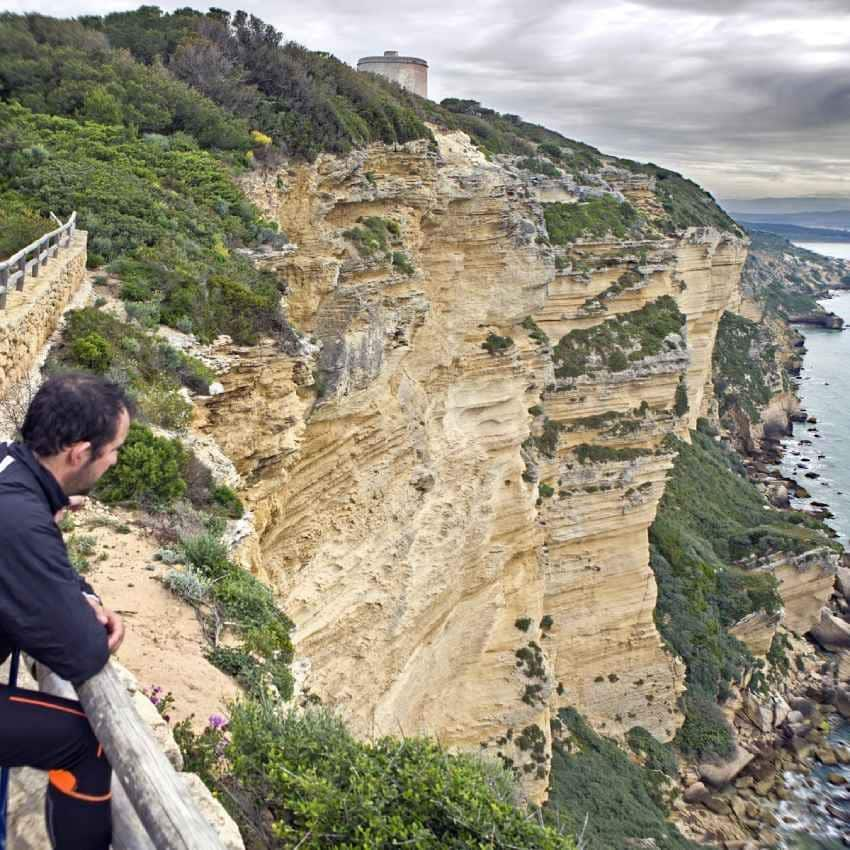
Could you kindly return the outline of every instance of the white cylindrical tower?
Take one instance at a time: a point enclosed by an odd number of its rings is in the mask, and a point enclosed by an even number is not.
[[[426,61],[420,58],[404,56],[399,56],[397,51],[385,51],[383,56],[373,56],[361,58],[358,62],[357,67],[358,71],[365,71],[378,74],[397,83],[406,89],[424,97],[428,97],[428,65]]]

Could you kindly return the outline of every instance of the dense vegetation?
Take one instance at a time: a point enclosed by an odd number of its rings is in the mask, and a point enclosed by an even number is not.
[[[225,166],[183,133],[171,137],[139,138],[126,128],[74,121],[32,113],[20,106],[0,104],[0,203],[28,204],[30,209],[56,211],[64,215],[76,208],[81,226],[91,232],[89,264],[109,262],[124,282],[123,296],[129,301],[156,303],[160,320],[208,339],[223,331],[244,342],[252,341],[260,331],[271,331],[277,324],[278,285],[272,276],[260,273],[232,248],[259,239],[275,239],[274,228],[265,225],[239,191]]]
[[[545,810],[553,823],[563,818],[573,823],[578,834],[584,829],[582,846],[588,850],[608,850],[630,846],[629,839],[653,839],[658,850],[695,850],[699,846],[688,841],[666,819],[669,812],[664,795],[666,769],[671,767],[670,754],[665,758],[658,756],[665,748],[656,741],[650,746],[644,729],[630,736],[655,755],[642,766],[636,764],[611,740],[597,735],[574,709],[561,709],[553,725],[556,735],[553,747],[552,768],[549,799]]]
[[[601,238],[612,235],[619,240],[628,236],[639,237],[642,219],[634,208],[627,202],[621,202],[612,196],[604,196],[574,203],[549,203],[544,205],[544,214],[550,242],[555,245],[565,245],[581,238]]]
[[[585,374],[595,368],[606,368],[616,373],[645,358],[656,355],[665,350],[665,340],[672,334],[681,334],[686,320],[672,297],[663,296],[637,311],[623,314],[590,328],[573,330],[560,339],[553,352],[556,377],[570,378]]]
[[[676,740],[684,753],[700,757],[731,754],[732,736],[716,706],[716,698],[725,699],[729,683],[737,680],[752,660],[749,651],[726,630],[753,610],[778,611],[781,601],[773,575],[741,567],[742,562],[753,555],[780,551],[796,552],[831,544],[818,522],[801,513],[767,510],[763,496],[746,478],[737,456],[717,443],[708,434],[694,432],[692,445],[677,440],[678,457],[650,533],[651,563],[660,590],[655,615],[661,636],[687,664],[688,694],[685,701],[686,721]]]
[[[212,728],[198,737],[182,726],[179,738],[187,757],[187,769],[197,770],[234,813],[249,849],[278,848],[309,850],[406,847],[434,850],[448,848],[574,850],[573,840],[523,814],[513,803],[515,793],[511,774],[496,763],[467,756],[448,756],[437,743],[422,738],[381,738],[370,742],[356,741],[338,719],[321,709],[282,713],[266,700],[248,699],[234,706],[226,733]]]
[[[722,416],[735,406],[740,406],[752,420],[757,420],[760,412],[772,397],[774,390],[768,383],[768,376],[776,370],[775,362],[776,350],[771,333],[765,326],[729,312],[724,312],[719,325],[713,355],[714,390]]]

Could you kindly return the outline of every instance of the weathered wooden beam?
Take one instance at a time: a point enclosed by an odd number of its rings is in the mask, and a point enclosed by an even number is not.
[[[158,850],[149,838],[119,779],[114,775],[112,785],[112,819],[113,825],[112,846],[113,850]],[[42,664],[36,664],[37,676],[40,688],[43,692],[77,701],[78,696],[71,683],[63,679]]]
[[[174,769],[135,709],[125,687],[112,666],[108,665],[78,688],[79,699],[98,739],[103,746],[115,774],[124,788],[156,850],[224,850],[218,836],[188,796]]]

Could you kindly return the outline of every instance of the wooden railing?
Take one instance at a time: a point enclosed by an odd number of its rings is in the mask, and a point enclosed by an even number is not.
[[[75,690],[73,686],[42,665],[36,664],[40,689],[53,695],[79,700],[99,741],[102,745],[113,769],[112,798],[113,850],[224,850],[221,840],[194,803],[177,773],[156,741],[150,729],[141,718],[116,670],[110,664]]]
[[[0,310],[5,309],[8,295],[13,287],[22,292],[28,273],[37,278],[41,268],[46,265],[49,259],[56,256],[61,248],[70,246],[76,227],[76,212],[73,212],[64,225],[54,215],[54,219],[60,226],[56,229],[44,235],[5,261],[0,262]]]

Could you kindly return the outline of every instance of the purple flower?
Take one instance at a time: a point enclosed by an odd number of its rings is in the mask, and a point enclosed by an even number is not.
[[[223,716],[219,714],[214,714],[210,716],[208,721],[211,728],[216,731],[224,729],[228,724],[228,720]]]

